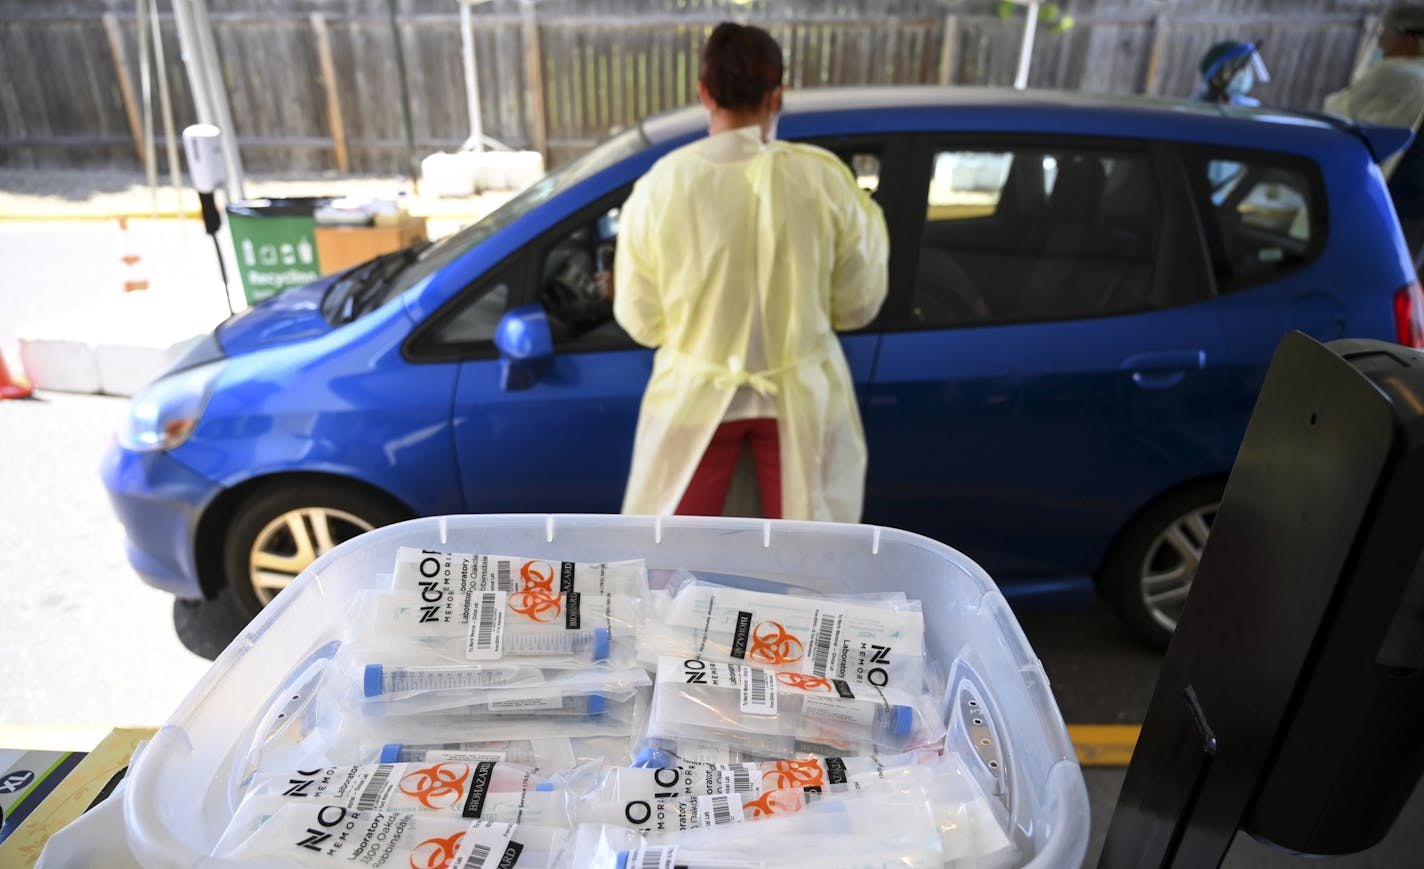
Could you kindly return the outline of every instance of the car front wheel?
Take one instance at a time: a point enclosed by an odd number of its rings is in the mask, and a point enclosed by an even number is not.
[[[243,616],[252,618],[318,557],[340,544],[374,528],[406,519],[408,515],[388,500],[364,491],[336,484],[303,482],[290,484],[274,483],[259,491],[242,504],[232,519],[224,544],[224,575],[233,600]]]
[[[1213,481],[1193,485],[1147,507],[1127,528],[1105,561],[1099,583],[1103,597],[1132,635],[1151,648],[1166,649],[1184,609],[1223,493],[1224,483]]]

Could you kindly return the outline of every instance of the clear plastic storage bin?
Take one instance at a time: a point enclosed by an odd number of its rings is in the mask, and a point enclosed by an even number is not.
[[[643,557],[650,570],[686,568],[729,583],[740,577],[771,579],[818,592],[900,591],[923,602],[929,658],[943,664],[948,675],[944,698],[949,748],[990,774],[1012,818],[1012,834],[1027,867],[1077,867],[1084,857],[1089,833],[1089,805],[1082,775],[1044,671],[1000,592],[985,572],[967,556],[925,537],[873,526],[690,517],[555,516],[456,516],[419,519],[370,532],[342,545],[314,563],[230,645],[131,766],[125,812],[129,848],[143,865],[153,867],[232,866],[209,857],[241,798],[236,788],[248,751],[314,663],[331,656],[341,641],[348,604],[356,591],[378,587],[401,546],[515,554],[589,562]]]

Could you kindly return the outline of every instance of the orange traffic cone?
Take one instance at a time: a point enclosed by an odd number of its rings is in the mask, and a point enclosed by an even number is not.
[[[12,378],[3,357],[3,352],[0,352],[0,400],[7,399],[27,398],[32,395],[33,389],[30,383],[23,378]]]
[[[149,287],[149,282],[142,264],[142,257],[131,248],[128,230],[128,218],[124,216],[119,216],[118,220],[121,237],[121,252],[120,259],[124,266],[124,275],[123,288],[125,292],[144,290]]]

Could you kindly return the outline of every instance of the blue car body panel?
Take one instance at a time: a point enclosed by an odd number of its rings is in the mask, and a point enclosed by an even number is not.
[[[1181,485],[1224,474],[1232,462],[1267,364],[1282,335],[1296,328],[1323,340],[1344,336],[1394,338],[1391,293],[1414,279],[1388,196],[1365,140],[1337,122],[1284,113],[1143,100],[932,89],[790,94],[779,132],[785,138],[818,140],[906,136],[993,141],[995,136],[1078,137],[1297,154],[1318,166],[1328,208],[1329,242],[1310,265],[1248,288],[1203,287],[1201,301],[1166,309],[1070,321],[1012,323],[905,331],[872,328],[843,338],[871,448],[864,521],[925,532],[971,554],[1014,595],[1079,600],[1118,532],[1145,504]],[[576,213],[625,189],[665,153],[705,133],[705,116],[691,109],[644,123],[645,148],[551,196],[371,313],[339,326],[322,319],[321,303],[337,276],[283,294],[231,319],[216,332],[227,360],[203,416],[186,442],[165,453],[135,453],[113,445],[101,473],[128,536],[129,559],[148,582],[182,596],[200,595],[195,540],[203,512],[220,494],[244,483],[294,473],[318,473],[348,479],[388,494],[419,514],[471,512],[617,512],[622,499],[642,391],[651,369],[652,351],[640,348],[555,353],[550,369],[527,389],[504,389],[494,353],[423,359],[410,354],[411,336],[498,267],[536,245]]]

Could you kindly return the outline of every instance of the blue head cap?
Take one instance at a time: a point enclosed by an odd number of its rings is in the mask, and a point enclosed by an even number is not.
[[[904,705],[897,705],[895,708],[895,718],[893,730],[894,735],[899,736],[908,736],[913,732],[914,724],[914,708]]]
[[[365,697],[373,697],[382,695],[383,668],[381,664],[369,664],[365,666],[363,684]]]

